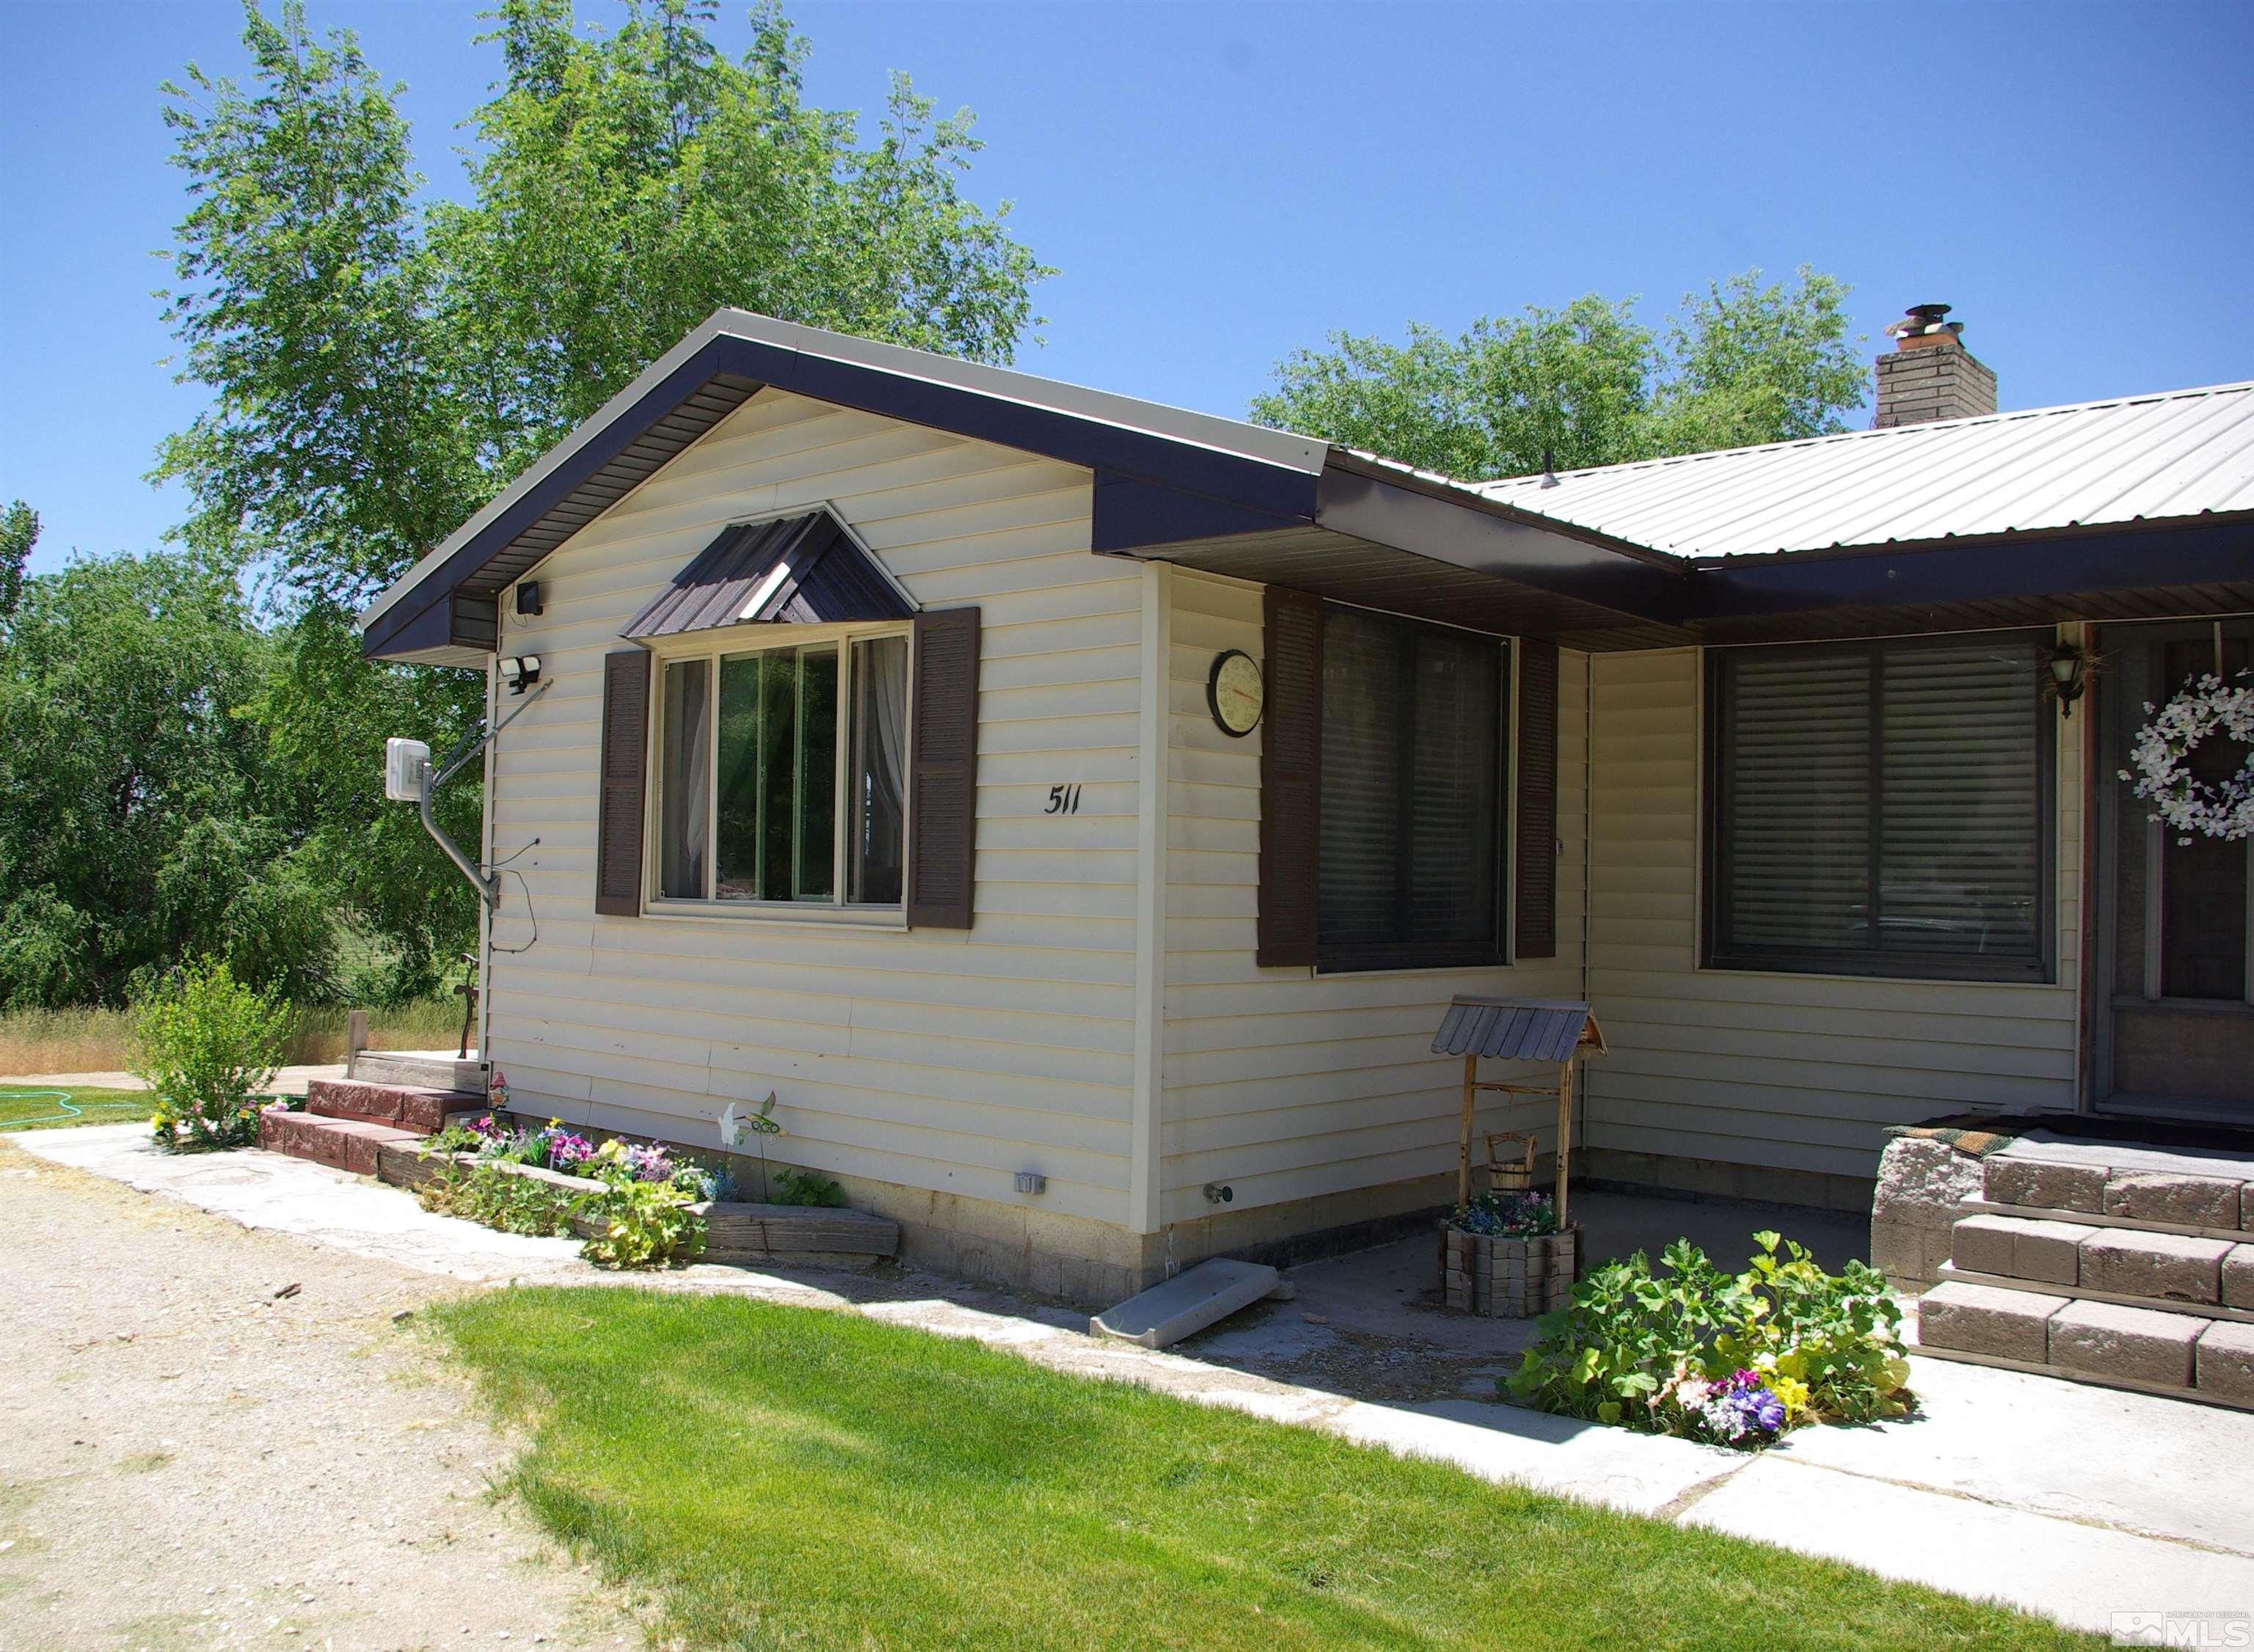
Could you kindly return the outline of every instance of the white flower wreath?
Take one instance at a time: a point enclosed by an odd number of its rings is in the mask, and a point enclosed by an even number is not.
[[[2197,781],[2189,772],[2188,755],[2205,739],[2218,733],[2232,740],[2254,743],[2254,686],[2226,685],[2219,676],[2209,674],[2193,682],[2156,711],[2152,702],[2144,703],[2149,719],[2136,737],[2130,758],[2136,772],[2118,771],[2122,780],[2134,780],[2134,794],[2152,805],[2152,818],[2179,832],[2179,844],[2188,844],[2194,832],[2229,842],[2254,837],[2254,752],[2233,776],[2219,784]]]

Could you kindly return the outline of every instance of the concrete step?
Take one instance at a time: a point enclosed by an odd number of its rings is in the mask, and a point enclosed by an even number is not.
[[[270,1110],[260,1115],[259,1145],[263,1148],[370,1177],[377,1174],[379,1149],[416,1142],[422,1138],[416,1132],[374,1121],[324,1116],[310,1113]]]
[[[1943,1262],[1939,1268],[1939,1283],[1956,1283],[2000,1290],[2064,1297],[2074,1299],[2108,1302],[2193,1318],[2254,1325],[2254,1312],[2212,1304],[2192,1304],[2096,1290],[2079,1285],[2066,1285],[1989,1273],[1964,1267],[1953,1262]]]
[[[2013,1216],[2034,1220],[2070,1222],[2091,1227],[2106,1227],[2134,1231],[2174,1233],[2192,1236],[2254,1242],[2254,1231],[2231,1228],[2216,1228],[2146,1221],[2101,1212],[2091,1213],[2011,1204],[1982,1198],[1965,1199],[1960,1208],[1964,1214]]]
[[[2168,1228],[2216,1232],[2254,1232],[2254,1173],[2232,1161],[2118,1145],[2089,1148],[2075,1158],[2056,1148],[2047,1158],[2039,1148],[2022,1154],[2007,1149],[1982,1160],[1982,1196],[1985,1200],[2020,1209],[2062,1212],[2090,1219],[2110,1218]],[[2154,1168],[2180,1162],[2184,1168]]]
[[[428,1052],[362,1050],[349,1057],[346,1077],[353,1080],[410,1088],[472,1093],[482,1097],[488,1093],[490,1066],[476,1056],[458,1060],[451,1051]]]
[[[306,1112],[318,1116],[385,1124],[427,1136],[441,1129],[450,1116],[485,1110],[486,1098],[475,1093],[347,1080],[315,1079],[308,1084]]]
[[[1920,1353],[2233,1407],[2254,1409],[2254,1324],[1950,1279],[1927,1293],[1918,1306]]]
[[[2055,1217],[2029,1217],[1982,1213],[1960,1218],[1951,1228],[1951,1259],[1955,1273],[1978,1275],[2095,1298],[2209,1310],[2239,1310],[2254,1315],[2254,1242],[2094,1225]]]
[[[1089,1322],[1090,1335],[1117,1338],[1152,1348],[1166,1348],[1269,1295],[1278,1284],[1278,1274],[1274,1267],[1217,1257],[1203,1262],[1094,1316]]]

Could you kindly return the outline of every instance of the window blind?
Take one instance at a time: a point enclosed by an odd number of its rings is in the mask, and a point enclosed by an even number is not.
[[[2039,646],[2032,638],[2008,636],[1717,652],[1713,662],[1710,961],[1725,966],[1844,970],[1936,976],[2040,976],[2044,967],[2048,807]]]

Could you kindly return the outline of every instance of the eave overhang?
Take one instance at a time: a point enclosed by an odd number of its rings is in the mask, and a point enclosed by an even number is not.
[[[2071,619],[2138,618],[2254,610],[2254,514],[1725,558],[1674,556],[1503,502],[1440,478],[1294,435],[733,312],[720,312],[654,365],[372,604],[359,620],[371,657],[480,666],[497,646],[499,595],[547,555],[766,387],[1075,464],[1093,475],[1091,550],[1303,589],[1331,598],[1592,651],[1955,630]]]

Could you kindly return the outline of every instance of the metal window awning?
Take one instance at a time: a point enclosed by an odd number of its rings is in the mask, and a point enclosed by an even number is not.
[[[915,608],[893,580],[827,510],[729,528],[697,555],[620,632],[626,640],[641,640],[750,624],[815,624],[910,619]]]

